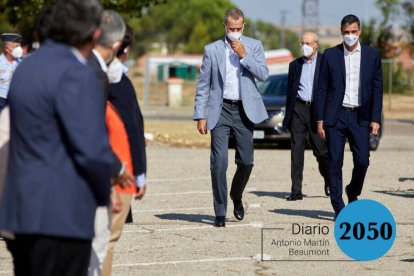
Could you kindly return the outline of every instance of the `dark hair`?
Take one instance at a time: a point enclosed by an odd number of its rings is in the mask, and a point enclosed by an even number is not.
[[[44,7],[39,13],[36,21],[35,30],[36,40],[40,43],[44,42],[47,38],[50,25],[51,21],[52,7]]]
[[[345,25],[350,25],[354,23],[357,23],[359,29],[360,27],[360,21],[358,17],[354,15],[350,14],[351,15],[347,15],[342,19],[341,24],[341,31]]]
[[[116,55],[118,57],[124,54],[125,53],[125,49],[129,47],[132,44],[133,40],[133,30],[131,26],[127,24],[126,25],[126,31],[120,47]]]
[[[100,4],[97,0],[59,0],[53,7],[50,19],[50,24],[48,33],[48,37],[58,42],[68,44],[75,47],[84,45],[92,40],[93,34],[98,27],[99,27],[102,14],[102,8]]]
[[[237,20],[241,17],[243,18],[243,23],[244,21],[244,15],[242,11],[240,9],[236,8],[231,8],[227,10],[224,17],[224,23],[226,26],[229,17],[230,17]]]

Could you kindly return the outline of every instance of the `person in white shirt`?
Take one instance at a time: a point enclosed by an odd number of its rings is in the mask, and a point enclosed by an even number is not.
[[[381,58],[378,50],[360,43],[359,38],[361,32],[359,19],[354,15],[347,15],[341,20],[341,32],[343,36],[343,43],[326,50],[322,59],[316,108],[316,113],[318,124],[318,133],[321,138],[327,140],[328,153],[328,176],[330,185],[331,201],[336,217],[345,206],[342,197],[342,170],[345,144],[348,139],[353,156],[354,166],[351,179],[345,190],[349,203],[355,201],[361,193],[369,163],[369,135],[378,135],[382,112],[382,96],[383,92]]]

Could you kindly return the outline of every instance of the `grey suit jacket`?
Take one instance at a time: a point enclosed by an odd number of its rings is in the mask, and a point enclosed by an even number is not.
[[[194,120],[203,119],[207,119],[207,129],[210,130],[214,128],[220,116],[223,100],[223,93],[226,75],[226,67],[225,43],[224,38],[205,46],[203,60],[198,80],[193,118]],[[241,40],[248,55],[240,62],[241,66],[240,81],[240,89],[242,104],[245,112],[250,121],[254,123],[259,123],[268,118],[268,116],[260,94],[259,93],[255,82],[255,78],[260,81],[264,81],[269,75],[268,68],[265,59],[263,47],[260,41],[242,35]]]

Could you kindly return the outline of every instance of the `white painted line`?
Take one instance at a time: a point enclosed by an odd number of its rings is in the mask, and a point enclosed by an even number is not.
[[[150,230],[146,229],[130,230],[124,230],[123,233],[149,233],[160,232],[181,231],[190,230],[211,229],[217,229],[211,226],[213,225],[205,225],[206,226],[193,226],[185,227],[169,228],[165,228]],[[263,222],[251,222],[247,224],[236,224],[226,225],[225,229],[226,228],[248,227],[259,228],[263,227]],[[213,222],[214,221],[205,220],[201,220],[204,222],[210,223],[212,224]]]
[[[15,272],[13,271],[0,271],[0,274],[12,274]]]
[[[179,178],[161,179],[148,179],[147,181],[148,183],[161,182],[171,182],[178,181],[180,182],[185,181],[202,180],[208,179],[209,181],[211,178],[211,176],[199,176],[201,177],[197,177]],[[251,179],[255,178],[256,177],[255,175],[251,175],[250,178]]]
[[[271,256],[266,254],[263,254],[263,259],[264,261],[268,261],[272,260]],[[262,259],[262,254],[260,253],[256,255],[253,258],[253,259],[261,261]]]
[[[262,228],[263,227],[263,223],[259,221],[260,222],[251,222],[250,225],[255,228]]]
[[[203,207],[185,208],[180,208],[162,209],[139,209],[131,211],[134,213],[140,212],[138,213],[145,212],[161,212],[178,211],[183,211],[200,210],[209,210],[213,208],[213,206],[208,206],[210,207]]]
[[[118,264],[114,264],[113,267],[125,267],[144,266],[165,265],[183,264],[196,263],[219,262],[236,261],[241,261],[252,260],[252,258],[250,257],[230,257],[228,258],[222,258],[204,259],[184,260],[171,261],[159,262],[136,263]]]
[[[179,178],[161,179],[151,179],[147,180],[148,183],[159,182],[164,182],[181,181],[187,181],[198,180],[211,179],[211,176],[203,176],[201,177],[197,177],[183,178]]]
[[[257,188],[252,187],[250,188],[246,188],[245,190],[249,192],[256,191],[257,191]]]
[[[259,204],[249,204],[248,207],[253,209],[254,208],[259,208],[262,206]]]
[[[162,196],[177,195],[181,195],[198,194],[212,194],[212,191],[210,190],[208,191],[194,191],[182,192],[164,193],[148,193],[148,195],[153,196]]]

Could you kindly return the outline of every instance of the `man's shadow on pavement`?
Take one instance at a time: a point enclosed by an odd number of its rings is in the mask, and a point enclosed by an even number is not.
[[[277,192],[259,191],[253,191],[249,192],[259,197],[270,197],[274,198],[287,199],[288,196],[289,198],[290,193],[288,192]],[[310,198],[328,198],[325,196],[309,196],[304,194],[303,197]]]
[[[168,213],[166,214],[162,214],[154,215],[157,217],[164,220],[176,220],[185,221],[189,222],[196,223],[213,224],[215,217],[210,215],[191,214],[173,213]]]
[[[271,212],[278,214],[288,215],[297,216],[301,216],[310,218],[314,219],[323,220],[333,221],[334,216],[334,212],[331,212],[319,210],[305,210],[285,209],[276,209],[272,210],[268,210]]]
[[[251,193],[259,197],[269,197],[285,199],[291,194],[287,192],[277,192],[259,191],[252,191],[248,193]]]
[[[394,190],[396,191],[388,190],[378,190],[372,192],[374,192],[389,195],[393,196],[397,196],[407,198],[414,198],[414,189],[408,189],[406,190]]]

